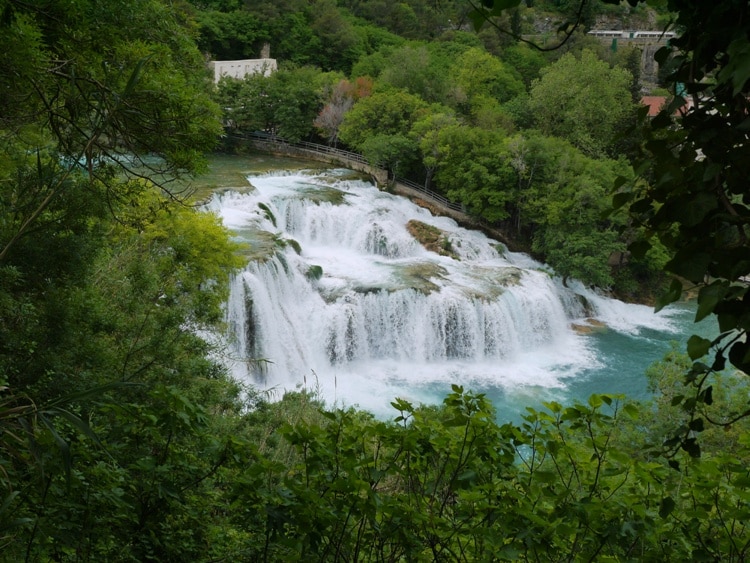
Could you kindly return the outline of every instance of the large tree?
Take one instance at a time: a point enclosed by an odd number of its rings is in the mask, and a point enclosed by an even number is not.
[[[732,0],[711,5],[695,0],[670,0],[667,7],[678,15],[675,23],[680,35],[669,43],[678,52],[669,80],[675,97],[649,124],[642,159],[645,182],[634,184],[617,196],[616,203],[626,205],[637,221],[643,222],[671,253],[666,269],[678,277],[661,305],[681,297],[684,282],[699,288],[697,320],[715,314],[722,334],[712,341],[697,337],[690,338],[688,350],[694,363],[687,380],[696,384],[696,394],[684,404],[691,410],[696,404],[711,403],[711,375],[729,363],[746,373],[750,373],[750,342],[747,337],[750,308],[748,277],[750,273],[750,199],[747,180],[750,175],[750,135],[748,125],[750,110],[750,72],[747,64],[750,48],[747,19],[750,15],[748,2]],[[683,446],[697,453],[690,431],[702,425],[699,415],[695,415],[681,430]],[[659,61],[665,62],[671,53],[668,47],[656,54]],[[638,244],[632,250],[642,252],[648,245]],[[750,411],[736,413],[745,417]]]
[[[13,2],[5,3],[0,44],[3,55],[0,76],[5,92],[0,104],[0,126],[3,152],[8,155],[0,171],[6,178],[44,156],[67,165],[46,176],[39,174],[36,191],[4,196],[4,201],[11,204],[0,240],[0,260],[6,259],[15,242],[32,226],[46,207],[66,190],[66,182],[76,170],[84,170],[92,178],[107,179],[114,169],[136,175],[145,168],[164,177],[201,169],[202,153],[212,147],[220,130],[217,105],[209,99],[209,78],[203,61],[183,21],[186,15],[157,0],[134,2],[120,0],[104,6],[96,2],[81,2],[73,14],[64,3],[49,1],[44,6]],[[15,183],[6,181],[3,189],[14,190]],[[135,159],[140,171],[126,165]],[[23,201],[23,207],[13,207],[12,201]],[[147,154],[157,158],[142,159]]]
[[[378,135],[394,135],[407,136],[414,123],[427,113],[429,105],[417,96],[400,90],[375,91],[371,96],[360,99],[346,115],[340,129],[340,139],[349,146],[359,151],[368,138]]]
[[[515,185],[513,171],[503,150],[505,139],[502,133],[456,124],[442,127],[438,130],[433,158],[436,164],[435,180],[443,193],[452,200],[460,202],[467,212],[490,222],[501,221],[509,216],[509,206]]]
[[[297,141],[308,138],[313,131],[314,121],[321,109],[323,92],[327,78],[319,69],[310,67],[282,68],[268,76],[258,73],[239,79],[224,76],[219,83],[218,96],[225,108],[225,115],[231,126],[247,131],[263,130],[291,141]]]
[[[193,42],[193,23],[178,3],[149,0],[8,2],[0,2],[0,291],[0,550],[6,560],[84,560],[200,558],[194,548],[204,540],[179,541],[179,529],[200,513],[181,510],[223,457],[199,403],[206,399],[232,401],[233,392],[197,331],[218,325],[231,268],[237,265],[227,233],[214,217],[182,204],[185,185],[175,180],[203,169],[205,152],[215,145],[221,126],[204,59]]]
[[[540,78],[531,83],[529,105],[537,126],[546,134],[564,138],[591,156],[606,155],[615,143],[615,136],[635,110],[630,91],[632,76],[625,70],[618,67],[612,68],[590,51],[584,49],[579,58],[568,52],[555,63],[542,69]]]
[[[692,392],[674,398],[691,413],[687,423],[681,426],[669,446],[680,445],[696,456],[700,452],[694,432],[703,428],[705,415],[700,415],[700,406],[712,403],[712,377],[729,363],[743,372],[750,373],[750,323],[750,287],[746,281],[750,275],[750,208],[747,179],[750,175],[750,128],[748,124],[750,89],[750,37],[747,24],[750,8],[746,0],[730,0],[711,4],[700,0],[627,0],[632,7],[642,3],[663,6],[673,15],[677,36],[658,52],[655,59],[664,66],[673,98],[654,119],[644,124],[646,139],[637,169],[642,176],[634,182],[620,181],[614,205],[627,208],[635,224],[644,226],[644,233],[664,246],[670,258],[665,267],[676,278],[669,293],[659,300],[659,308],[681,297],[686,284],[698,292],[696,320],[715,314],[721,333],[714,341],[696,336],[688,341],[688,351],[694,362],[685,380],[695,386]],[[485,22],[510,7],[520,4],[520,0],[489,0],[476,8],[475,22]],[[643,256],[654,244],[646,238],[630,246],[635,257]],[[578,0],[579,14],[583,14],[592,0]],[[750,415],[749,409],[735,414],[739,418]],[[610,4],[620,4],[615,0],[602,0]],[[607,108],[617,110],[618,106],[610,104]]]

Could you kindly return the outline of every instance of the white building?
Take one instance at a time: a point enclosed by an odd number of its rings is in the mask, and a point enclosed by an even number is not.
[[[266,58],[260,59],[250,59],[230,61],[212,61],[208,64],[213,68],[215,81],[217,84],[222,76],[229,76],[234,78],[241,79],[248,75],[261,73],[265,76],[269,76],[273,72],[277,70],[277,64],[275,59]]]
[[[251,59],[227,61],[212,61],[208,63],[213,70],[215,83],[218,83],[222,76],[227,76],[243,80],[244,76],[262,73],[264,76],[268,76],[277,70],[277,64],[276,59],[270,58],[270,45],[265,44],[261,52],[261,58],[257,59]]]

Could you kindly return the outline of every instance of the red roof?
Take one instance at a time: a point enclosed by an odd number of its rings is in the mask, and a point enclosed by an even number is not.
[[[664,96],[645,96],[641,98],[641,104],[648,107],[648,117],[655,117],[668,102],[668,97]],[[686,113],[692,106],[692,102],[688,97],[688,100],[682,107],[677,109],[674,113],[675,116]]]
[[[667,96],[645,96],[641,98],[641,104],[648,106],[648,117],[655,117],[667,102]]]

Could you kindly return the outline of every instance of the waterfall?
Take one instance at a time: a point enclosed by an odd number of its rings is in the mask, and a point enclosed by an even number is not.
[[[251,190],[216,194],[208,205],[241,240],[247,241],[249,264],[232,281],[227,313],[234,373],[259,385],[284,389],[313,385],[329,403],[357,404],[379,412],[397,395],[420,400],[434,387],[454,383],[469,385],[563,387],[565,379],[597,362],[585,337],[573,330],[570,324],[604,311],[614,321],[630,316],[632,309],[614,310],[611,301],[580,286],[565,287],[546,267],[525,255],[514,253],[482,234],[462,228],[451,219],[437,216],[401,197],[390,195],[340,169],[321,172],[272,173],[250,177]],[[417,221],[440,233],[446,256],[428,250],[407,231],[409,221]]]

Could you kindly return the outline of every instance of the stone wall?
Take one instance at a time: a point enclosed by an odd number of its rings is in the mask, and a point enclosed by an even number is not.
[[[277,70],[277,63],[275,59],[267,58],[261,58],[259,59],[251,59],[228,61],[210,61],[209,66],[214,70],[214,79],[217,84],[221,76],[227,76],[239,79],[243,79],[246,75],[261,74],[268,76]]]

